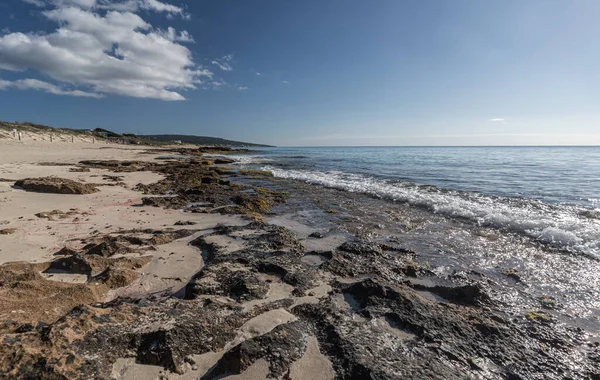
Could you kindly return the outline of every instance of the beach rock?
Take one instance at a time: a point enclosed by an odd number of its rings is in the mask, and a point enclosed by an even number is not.
[[[175,240],[181,239],[192,235],[197,231],[186,229],[180,229],[173,231],[160,231],[158,230],[150,232],[154,235],[147,241],[147,244],[154,245],[162,245],[167,244]]]
[[[17,232],[17,229],[15,228],[7,228],[3,229],[0,229],[0,235],[8,235],[13,234]]]
[[[230,265],[210,265],[193,278],[186,286],[185,291],[185,299],[194,299],[201,295],[216,295],[227,296],[239,302],[265,298],[269,290],[269,284],[260,278],[248,267],[244,270],[238,264],[234,270],[230,269]]]
[[[111,265],[102,272],[93,278],[93,283],[99,283],[107,285],[111,289],[116,289],[127,286],[132,283],[136,280],[140,278],[140,274],[134,269],[130,268],[119,268]]]
[[[92,185],[82,183],[67,179],[52,177],[43,177],[41,178],[28,178],[16,181],[14,185],[28,191],[47,193],[68,194],[90,194],[100,191]]]
[[[215,184],[219,183],[219,178],[216,176],[205,176],[201,178],[201,183],[204,184]]]
[[[256,249],[264,249],[276,251],[283,250],[298,253],[302,252],[304,250],[304,246],[299,241],[294,233],[283,227],[272,225],[270,225],[262,228],[267,231],[260,236],[252,238],[253,247]]]
[[[142,203],[144,206],[163,207],[168,207],[172,206],[174,202],[171,198],[161,197],[143,197],[142,199]]]
[[[576,369],[560,361],[561,354],[549,356],[543,355],[536,342],[549,339],[554,341],[553,346],[566,353],[572,349],[569,342],[571,332],[555,330],[550,324],[536,323],[531,325],[517,324],[500,318],[491,311],[476,307],[445,303],[422,297],[411,288],[388,283],[378,279],[367,279],[351,284],[336,284],[336,293],[317,304],[303,304],[294,308],[293,312],[302,319],[312,322],[322,348],[331,360],[338,378],[351,379],[358,378],[415,379],[427,378],[444,379],[485,378],[545,378],[560,379],[576,370],[581,375],[592,369]]]
[[[91,244],[84,247],[85,253],[87,255],[96,255],[104,257],[109,257],[113,256],[117,254],[125,254],[135,252],[134,250],[122,244],[116,242],[112,240],[108,240],[102,242],[98,244]]]
[[[51,263],[49,269],[45,272],[51,272],[51,270],[57,270],[64,271],[69,273],[84,274],[90,276],[92,272],[92,267],[87,261],[84,256],[78,253],[74,253],[70,255],[58,258]]]
[[[85,160],[79,162],[80,165],[88,167],[101,168],[106,168],[116,172],[130,172],[135,171],[142,170],[153,165],[143,161],[128,161],[106,160]]]
[[[278,326],[271,331],[263,335],[244,341],[231,349],[203,376],[199,379],[204,380],[219,378],[224,375],[237,374],[241,373],[253,364],[260,359],[265,359],[269,363],[270,377],[279,378],[289,371],[290,365],[301,357],[306,350],[307,340],[307,326],[301,322],[292,322]]]
[[[174,223],[174,225],[179,226],[185,226],[192,225],[196,225],[197,223],[193,221],[178,221]]]
[[[74,168],[70,168],[69,171],[72,172],[90,172],[91,170],[89,168],[85,167],[76,167]]]
[[[338,250],[351,253],[358,255],[365,256],[370,256],[372,255],[377,256],[382,254],[383,252],[379,245],[371,242],[363,241],[354,241],[352,242],[345,242],[337,248]]]
[[[67,247],[64,247],[58,251],[55,254],[54,252],[54,256],[72,256],[78,254],[78,251],[71,249]]]
[[[481,305],[490,303],[490,298],[482,284],[470,284],[458,286],[437,286],[429,287],[416,284],[418,285],[412,285],[413,288],[430,292],[439,296],[447,300],[458,304],[469,305]]]
[[[48,220],[54,221],[62,219],[66,219],[73,216],[78,214],[79,212],[76,210],[71,210],[67,212],[64,212],[60,210],[50,210],[52,211],[42,212],[36,213],[35,216],[39,218],[50,219]]]
[[[282,281],[290,285],[294,286],[293,294],[300,295],[317,284],[321,277],[315,268],[302,262],[300,257],[294,254],[286,253],[282,253],[271,257],[256,261],[254,265],[257,271],[262,273],[275,275],[281,278]]]
[[[221,165],[235,163],[236,161],[232,159],[219,157],[214,159],[214,164]]]

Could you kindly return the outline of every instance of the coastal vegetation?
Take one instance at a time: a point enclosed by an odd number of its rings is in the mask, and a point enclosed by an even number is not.
[[[264,147],[269,146],[258,144],[229,140],[215,137],[188,135],[145,135],[129,133],[119,133],[103,128],[84,129],[62,128],[56,128],[42,124],[38,124],[26,121],[22,122],[14,121],[16,122],[0,121],[0,138],[12,136],[13,131],[38,135],[38,137],[56,135],[61,135],[86,138],[87,137],[103,140],[107,140],[118,143],[152,145],[189,144],[209,146],[230,147]]]

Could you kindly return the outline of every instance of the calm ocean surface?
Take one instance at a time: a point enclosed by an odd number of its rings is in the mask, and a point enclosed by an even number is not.
[[[559,248],[600,257],[600,147],[317,147],[304,148],[265,148],[256,153],[237,156],[240,164],[270,170],[277,176],[347,191],[359,192],[391,201],[403,202],[447,216],[526,235]]]

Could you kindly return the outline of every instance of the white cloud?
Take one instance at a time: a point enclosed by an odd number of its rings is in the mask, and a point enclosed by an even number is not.
[[[46,5],[44,1],[40,0],[23,0],[23,2],[33,5],[37,6],[38,7],[44,7]]]
[[[195,89],[205,80],[212,79],[213,73],[195,63],[190,50],[180,43],[194,41],[187,31],[178,32],[170,27],[165,30],[156,29],[134,12],[143,9],[160,12],[183,14],[183,9],[155,0],[130,0],[123,2],[103,0],[54,0],[45,4],[50,8],[43,11],[42,15],[60,26],[53,32],[8,33],[0,36],[0,70],[22,72],[31,69],[36,70],[53,80],[58,86],[45,82],[48,86],[43,88],[31,81],[28,86],[19,81],[11,82],[10,88],[31,88],[36,85],[41,90],[62,95],[86,96],[111,94],[167,100],[183,100],[182,91]],[[76,88],[68,91],[61,88]]]
[[[213,60],[211,63],[214,65],[218,66],[221,70],[226,71],[232,71],[233,69],[231,65],[231,63],[233,60],[233,54],[228,54],[219,59]]]
[[[193,37],[186,31],[182,31],[178,35],[174,28],[170,27],[165,31],[161,31],[157,32],[159,34],[170,41],[187,42],[193,43],[194,41]]]
[[[213,87],[213,88],[218,89],[228,86],[228,85],[225,81],[219,80],[214,80],[216,81],[212,81],[211,83]]]
[[[495,122],[504,123],[506,120],[502,118],[493,118],[488,120],[491,122]]]
[[[283,80],[282,83],[286,84],[290,84],[290,82],[285,80]]]
[[[258,76],[259,76],[263,75],[259,72],[254,73]]]
[[[11,88],[15,88],[23,90],[36,90],[59,95],[65,95],[83,97],[87,97],[100,98],[104,96],[102,94],[86,92],[79,90],[66,90],[60,87],[50,83],[35,79],[23,79],[11,82],[11,81],[0,80],[0,90],[5,90]]]
[[[82,8],[89,9],[95,6],[96,4],[96,0],[54,0],[50,2],[58,7],[74,6],[78,6]]]
[[[164,12],[171,16],[178,15],[189,20],[190,16],[181,7],[155,0],[21,0],[24,2],[40,7],[53,6],[59,8],[74,6],[89,10],[94,9],[111,10],[127,12],[136,12],[140,10],[144,10],[158,12]]]
[[[6,89],[10,87],[12,83],[11,82],[0,79],[0,90],[2,90]]]
[[[236,88],[240,91],[244,91],[249,89],[249,87],[245,86],[239,86]]]
[[[138,0],[137,2],[139,7],[142,9],[155,11],[160,12],[165,12],[171,14],[178,14],[183,15],[184,13],[183,8],[169,4],[164,3],[157,0]]]

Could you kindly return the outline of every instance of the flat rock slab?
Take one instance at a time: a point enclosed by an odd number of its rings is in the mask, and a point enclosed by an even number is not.
[[[68,194],[91,194],[99,191],[94,185],[82,183],[67,179],[52,177],[43,177],[39,178],[28,178],[16,181],[14,185],[28,191],[45,193]]]

